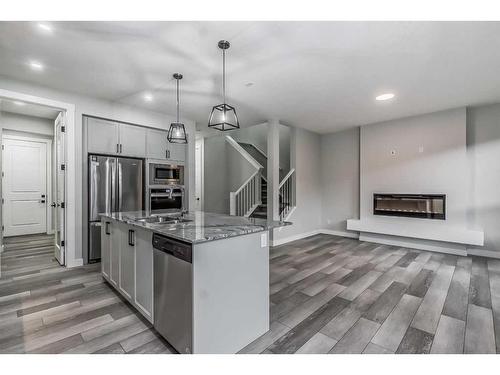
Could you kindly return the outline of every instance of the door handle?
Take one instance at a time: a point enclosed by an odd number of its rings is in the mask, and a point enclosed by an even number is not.
[[[50,206],[55,208],[57,206],[55,202],[53,202]]]
[[[119,144],[116,144],[116,153],[119,153]]]
[[[43,194],[42,193],[41,198],[45,198],[45,194]]]
[[[45,204],[46,201],[43,199],[41,200],[40,201],[41,204]]]
[[[110,222],[106,222],[105,225],[105,233],[106,235],[110,235],[109,226]]]
[[[128,243],[130,246],[135,246],[135,231],[133,230],[129,230],[129,234]]]
[[[122,153],[122,144],[119,145],[119,149],[120,151],[118,152]]]

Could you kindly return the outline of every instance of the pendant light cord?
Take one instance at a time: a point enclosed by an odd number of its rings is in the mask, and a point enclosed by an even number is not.
[[[180,118],[179,113],[179,79],[176,79],[177,83],[176,89],[177,101],[177,123],[179,123],[179,116]]]
[[[226,100],[225,85],[225,54],[226,50],[224,48],[223,51],[223,75],[222,79],[223,87],[223,103],[226,104]]]

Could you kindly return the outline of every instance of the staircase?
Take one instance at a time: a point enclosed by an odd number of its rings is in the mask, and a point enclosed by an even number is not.
[[[256,171],[236,192],[230,192],[230,214],[233,215],[267,219],[267,178],[267,155],[252,144],[242,142],[238,142],[228,135],[226,139],[232,147],[239,151],[248,161],[256,167]],[[281,182],[279,186],[279,210],[280,220],[285,220],[291,213],[295,205],[294,183],[295,169],[290,170],[287,175],[283,177],[283,169],[279,167],[279,176]]]
[[[251,217],[267,219],[267,180],[263,177],[261,175],[261,204],[257,206],[257,207],[250,216]]]

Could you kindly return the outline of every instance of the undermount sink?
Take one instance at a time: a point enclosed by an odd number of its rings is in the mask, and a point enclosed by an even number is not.
[[[174,224],[190,222],[193,220],[186,219],[181,217],[163,216],[147,216],[149,217],[144,217],[135,219],[135,221],[144,223],[153,224]]]

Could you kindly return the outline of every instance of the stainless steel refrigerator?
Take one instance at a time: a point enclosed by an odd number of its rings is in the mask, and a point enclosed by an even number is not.
[[[115,157],[95,155],[89,155],[88,163],[89,189],[89,230],[89,246],[88,261],[93,262],[101,259],[101,224],[99,214],[102,213],[119,212],[143,210],[144,204],[144,160],[142,159]]]

